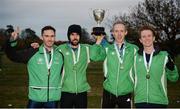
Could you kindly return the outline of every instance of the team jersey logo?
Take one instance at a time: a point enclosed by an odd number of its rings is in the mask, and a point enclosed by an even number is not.
[[[69,55],[69,52],[64,53],[67,55]]]
[[[43,59],[41,58],[39,58],[37,62],[37,64],[43,64]]]

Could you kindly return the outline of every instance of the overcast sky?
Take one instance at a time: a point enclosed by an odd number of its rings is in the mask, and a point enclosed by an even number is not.
[[[110,18],[114,15],[121,13],[127,12],[140,1],[143,1],[141,0],[0,0],[0,28],[4,28],[9,24],[20,27],[20,29],[31,28],[36,31],[37,35],[40,35],[40,31],[42,27],[47,25],[51,25],[55,27],[57,31],[57,40],[67,40],[66,36],[67,30],[69,25],[74,24],[78,24],[85,28],[87,28],[88,32],[90,33],[93,26],[96,26],[96,23],[93,18],[92,10],[97,8],[101,8],[107,10],[104,21],[102,22],[102,26],[106,27],[105,23],[105,19]],[[106,28],[106,31],[109,31],[109,28]]]

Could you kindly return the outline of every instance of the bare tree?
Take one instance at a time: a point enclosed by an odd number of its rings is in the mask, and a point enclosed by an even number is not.
[[[138,22],[134,22],[134,23],[136,27],[146,24],[152,25],[156,30],[162,34],[158,39],[158,41],[175,40],[178,30],[178,22],[180,22],[180,7],[178,4],[178,0],[146,0],[142,3],[139,3],[137,7],[134,8],[135,11],[131,13],[132,15],[132,19],[134,18],[138,20]],[[161,33],[163,32],[164,34]]]
[[[86,28],[82,28],[82,36],[80,41],[82,42],[80,43],[85,43],[92,44],[96,41],[92,38],[94,37],[90,37],[92,36],[88,33]]]

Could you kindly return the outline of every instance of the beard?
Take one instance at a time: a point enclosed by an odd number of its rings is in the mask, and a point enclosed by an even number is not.
[[[72,41],[69,42],[74,46],[77,46],[79,43],[80,42],[76,39],[75,39]]]

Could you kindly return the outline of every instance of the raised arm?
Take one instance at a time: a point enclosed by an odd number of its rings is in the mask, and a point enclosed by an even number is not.
[[[91,46],[90,47],[90,59],[93,61],[104,61],[106,57],[106,54],[105,49],[101,44],[102,41],[104,37],[103,34],[101,37],[97,37],[96,44],[95,44]]]
[[[32,56],[39,50],[37,49],[33,49],[32,47],[21,50],[16,50],[17,40],[18,36],[17,32],[13,32],[11,35],[10,39],[6,42],[5,51],[6,54],[9,59],[15,62],[26,63],[27,63]]]

